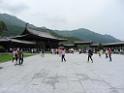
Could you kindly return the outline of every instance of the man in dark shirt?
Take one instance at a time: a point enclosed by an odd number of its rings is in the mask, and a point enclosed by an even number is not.
[[[93,64],[92,54],[93,56],[93,52],[90,48],[88,51],[88,63],[90,58],[92,62]]]

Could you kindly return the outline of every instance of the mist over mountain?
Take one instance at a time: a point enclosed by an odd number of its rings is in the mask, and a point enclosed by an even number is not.
[[[87,29],[83,28],[78,29],[69,31],[67,30],[62,31],[56,30],[47,29],[46,27],[36,27],[37,30],[41,31],[45,31],[53,34],[57,36],[67,37],[67,38],[72,39],[70,38],[69,37],[70,37],[81,40],[88,40],[99,43],[105,43],[116,42],[121,41],[119,40],[114,37],[110,35],[104,34],[106,35],[104,35],[97,33],[94,32]],[[12,36],[19,35],[23,32],[25,28],[26,22],[25,22],[14,16],[13,16],[6,14],[0,14],[0,21],[3,21],[5,24],[7,28],[7,31],[3,31],[1,35],[0,33],[1,36]],[[32,26],[33,28],[33,25]]]

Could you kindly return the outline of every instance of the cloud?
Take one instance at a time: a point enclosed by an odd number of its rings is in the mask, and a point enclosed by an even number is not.
[[[24,10],[28,9],[28,5],[27,7],[24,3],[17,3],[15,4],[11,2],[11,3],[6,2],[2,0],[0,0],[0,10],[3,11],[8,12],[13,14],[17,13],[15,14],[23,12]]]
[[[3,3],[3,0],[0,0],[0,4]]]
[[[89,29],[98,33],[107,34],[111,33],[109,34],[122,38],[124,41],[124,25],[123,27],[124,21],[124,11],[123,13],[124,7],[124,0],[0,0],[0,11],[11,14],[20,18],[24,20],[37,26],[45,26],[49,28],[56,29],[62,29],[62,30],[66,29],[70,29],[83,28],[81,27]]]

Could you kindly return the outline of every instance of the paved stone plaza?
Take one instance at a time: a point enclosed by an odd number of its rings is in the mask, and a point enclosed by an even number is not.
[[[94,63],[87,62],[87,55],[85,54],[66,54],[67,63],[66,61],[62,63],[59,56],[57,55],[46,54],[45,57],[41,57],[41,55],[37,55],[30,57],[25,58],[24,60],[24,64],[21,66],[17,65],[16,67],[12,62],[8,62],[0,64],[0,67],[4,67],[0,70],[0,93],[124,93],[124,55],[113,55],[113,61],[111,62],[110,63],[108,59],[105,59],[104,54],[100,59],[98,55],[94,55],[93,57],[94,59]]]

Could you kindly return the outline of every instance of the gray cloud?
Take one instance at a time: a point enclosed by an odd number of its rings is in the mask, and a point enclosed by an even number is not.
[[[0,0],[0,4],[3,3],[3,0]]]
[[[63,25],[64,23],[64,25],[68,23],[67,22],[66,18],[58,17],[59,16],[55,17],[56,16],[52,17],[45,17],[47,18],[43,19],[49,23],[62,25],[61,24]]]
[[[27,7],[26,5],[22,3],[18,4],[11,4],[7,3],[2,0],[0,0],[0,10],[2,11],[6,11],[12,13],[18,13],[22,12],[27,9],[28,9],[28,5]]]
[[[124,16],[124,11],[123,13],[124,7],[124,0],[0,0],[0,11],[12,14],[24,20],[37,26],[45,26],[49,28],[56,29],[62,29],[60,30],[69,29],[67,30],[81,28],[86,28],[98,33],[105,34],[110,34],[120,39],[122,39],[124,40]]]

